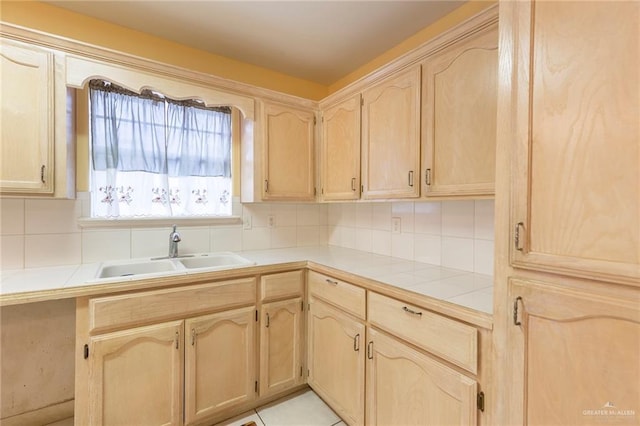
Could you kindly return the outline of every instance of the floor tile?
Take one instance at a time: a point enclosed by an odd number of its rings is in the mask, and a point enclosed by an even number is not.
[[[308,390],[291,398],[280,400],[273,404],[256,409],[265,426],[330,426],[340,422],[340,418],[312,391]]]
[[[224,422],[216,424],[216,426],[241,426],[251,422],[251,421],[255,422],[256,426],[265,426],[257,414],[255,410],[250,411],[246,412]]]

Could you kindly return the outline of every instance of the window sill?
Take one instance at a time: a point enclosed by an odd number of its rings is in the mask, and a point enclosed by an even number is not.
[[[77,222],[79,227],[85,229],[112,228],[131,228],[168,227],[173,225],[184,226],[213,226],[236,225],[242,224],[242,219],[237,216],[204,216],[200,217],[186,217],[164,218],[138,218],[116,219],[84,218],[79,218]]]

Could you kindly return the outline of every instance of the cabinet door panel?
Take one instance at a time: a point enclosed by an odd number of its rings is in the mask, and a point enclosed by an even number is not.
[[[185,324],[188,341],[186,345],[185,392],[185,420],[188,425],[234,405],[253,400],[255,396],[254,383],[256,379],[255,370],[255,342],[254,338],[255,320],[255,306],[189,319]]]
[[[301,297],[290,300],[265,304],[262,309],[263,321],[261,325],[260,378],[260,396],[263,397],[292,387],[300,383],[302,379],[301,370],[302,322]]]
[[[465,425],[469,426],[477,424],[476,401],[476,382],[444,365],[394,339],[372,329],[368,329],[369,353],[369,362],[367,366],[367,425],[401,425],[405,426],[440,425]]]
[[[90,425],[180,425],[182,421],[183,345],[183,321],[176,321],[92,337],[90,341],[89,377]]]
[[[415,66],[363,92],[362,129],[362,179],[364,187],[363,198],[367,199],[386,198],[410,198],[419,196],[420,167],[420,66]]]
[[[54,188],[53,183],[54,111],[54,53],[36,47],[2,39],[0,43],[0,73],[2,77],[0,84],[0,119],[1,125],[0,146],[1,150],[0,185],[1,192],[16,193],[52,193]]]
[[[493,26],[468,40],[448,48],[425,61],[423,80],[424,166],[425,178],[423,182],[426,196],[459,195],[490,195],[494,193],[495,173],[495,146],[496,142],[498,61],[497,50],[497,26]]]
[[[314,200],[314,116],[313,112],[265,103],[265,182],[263,195],[265,199]]]
[[[309,374],[308,381],[312,388],[350,425],[364,425],[364,325],[349,317],[345,314],[313,298],[308,318],[309,324]]]
[[[513,57],[520,60],[513,65],[516,71],[514,107],[516,112],[514,185],[512,190],[514,203],[512,224],[513,234],[519,233],[518,245],[512,249],[512,262],[514,266],[633,284],[640,284],[640,119],[640,32],[640,2],[518,2],[512,13],[519,26]]]
[[[599,425],[604,423],[637,424],[640,419],[640,311],[640,293],[631,298],[616,299],[609,296],[580,292],[545,283],[510,279],[510,293],[514,300],[519,296],[517,321],[521,324],[511,326],[511,353],[515,363],[512,390],[524,404],[521,408],[524,424],[533,425],[568,424]]]
[[[325,200],[349,200],[358,199],[360,194],[360,133],[361,116],[360,95],[358,94],[324,111],[322,120],[323,142],[322,195]]]

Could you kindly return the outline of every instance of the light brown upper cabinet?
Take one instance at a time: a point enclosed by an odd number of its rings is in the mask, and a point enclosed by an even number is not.
[[[497,25],[492,25],[428,58],[423,64],[423,122],[423,196],[473,196],[494,194],[495,178],[495,148],[496,144],[498,57],[497,48],[498,44]]]
[[[365,90],[362,94],[363,99],[362,112],[362,175],[363,199],[410,198],[419,197],[420,183],[420,86],[421,66],[416,65],[395,74],[381,82]]]
[[[0,142],[1,152],[0,185],[2,193],[43,194],[52,194],[54,190],[54,147],[55,105],[54,54],[46,49],[0,38],[1,110],[0,120],[2,124]]]
[[[323,138],[322,163],[322,199],[327,200],[354,200],[360,198],[360,135],[361,113],[361,96],[357,94],[325,110],[322,115],[322,134]]]
[[[315,196],[314,177],[314,134],[315,116],[313,112],[309,110],[300,109],[273,103],[265,102],[264,107],[264,145],[263,196],[264,200],[290,200],[295,201],[314,200]]]
[[[517,26],[507,42],[504,72],[505,90],[509,89],[509,113],[515,125],[511,131],[515,153],[512,179],[511,260],[513,266],[640,286],[640,119],[640,3],[636,2],[516,2],[503,10],[507,25]]]

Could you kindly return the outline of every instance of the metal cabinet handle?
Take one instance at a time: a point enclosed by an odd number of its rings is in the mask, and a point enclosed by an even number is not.
[[[338,285],[338,282],[336,281],[331,280],[327,278],[325,281],[330,284],[334,285]]]
[[[268,192],[269,188],[268,184],[268,180],[266,180],[264,181],[265,185],[265,192]]]
[[[268,313],[266,313],[266,328],[269,328],[270,324],[270,318]]]
[[[360,341],[360,335],[359,333],[354,336],[354,351],[358,352],[360,348],[359,339]]]
[[[413,171],[409,171],[408,174],[408,182],[410,187],[413,187],[414,185],[414,173]]]
[[[191,345],[193,346],[195,345],[196,337],[196,333],[195,329],[192,329],[191,332]]]
[[[367,358],[369,359],[373,359],[373,341],[370,341],[367,346]]]
[[[352,191],[356,192],[356,179],[354,176],[351,180],[351,187]]]
[[[431,184],[431,169],[429,168],[425,170],[425,185],[430,186]]]
[[[179,339],[180,335],[178,331],[176,331],[175,336],[175,348],[178,349],[179,349]]]
[[[41,181],[44,185],[45,181],[45,165],[42,165],[41,168],[40,173]]]
[[[521,234],[521,230],[524,231],[524,223],[522,222],[518,222],[515,227],[515,231],[514,240],[516,250],[521,251],[523,251],[524,247],[522,243],[521,245],[523,239],[523,235]]]
[[[406,312],[415,315],[422,316],[422,312],[415,311],[411,309],[406,306],[405,305],[402,309]]]
[[[519,296],[515,299],[513,307],[513,321],[514,325],[519,326],[521,325],[521,320],[520,322],[518,318],[519,302],[521,302],[523,298]]]

